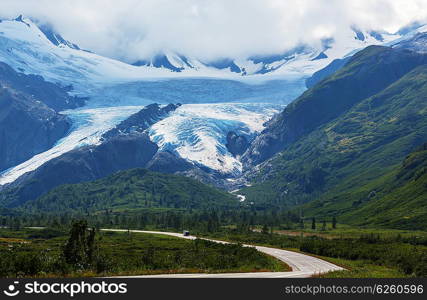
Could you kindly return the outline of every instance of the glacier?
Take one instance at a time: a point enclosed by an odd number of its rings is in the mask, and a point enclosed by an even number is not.
[[[190,104],[201,103],[227,103],[234,102],[257,103],[272,103],[287,104],[292,101],[296,97],[306,90],[305,81],[300,77],[290,77],[264,81],[247,79],[243,81],[225,79],[209,78],[192,78],[147,80],[122,83],[111,86],[106,86],[90,94],[90,100],[87,104],[88,107],[94,107],[126,105],[145,105],[155,102],[163,104],[174,103]]]
[[[176,110],[168,117],[153,125],[149,130],[150,139],[159,145],[160,149],[174,152],[183,158],[197,164],[217,171],[224,175],[232,176],[236,176],[240,174],[242,170],[242,166],[238,158],[234,157],[226,148],[226,137],[228,132],[233,131],[240,135],[246,136],[250,140],[258,133],[264,129],[264,123],[270,119],[273,115],[283,109],[283,105],[263,103],[217,103],[213,104],[191,104],[183,105]]]
[[[251,138],[265,127],[263,123],[267,121],[284,106],[283,105],[262,103],[216,103],[214,104],[184,104],[166,118],[154,124],[149,130],[150,138],[159,145],[160,149],[171,151],[190,161],[209,168],[220,171],[223,175],[235,176],[241,173],[241,163],[227,151],[225,137],[230,130]],[[131,115],[139,111],[144,106],[114,106],[116,107],[92,108],[84,108],[65,111],[61,113],[68,115],[73,122],[73,127],[68,135],[57,142],[55,146],[14,167],[7,170],[0,174],[0,185],[4,185],[12,182],[26,173],[36,169],[46,162],[78,147],[99,144],[102,134],[106,132]]]

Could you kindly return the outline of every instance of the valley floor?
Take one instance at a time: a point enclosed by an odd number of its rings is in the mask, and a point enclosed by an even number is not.
[[[303,231],[295,230],[272,230],[279,233],[251,232],[240,232],[230,228],[224,228],[214,233],[196,233],[201,239],[172,232],[129,229],[102,229],[97,234],[95,252],[96,259],[84,268],[77,268],[64,260],[64,247],[68,237],[66,227],[50,228],[38,227],[19,229],[0,228],[0,250],[0,271],[0,277],[49,277],[53,276],[76,277],[106,276],[139,277],[150,276],[172,278],[201,278],[205,277],[228,278],[275,278],[298,277],[347,278],[376,278],[423,277],[425,273],[426,241],[427,233],[398,230],[374,229],[360,229],[340,224],[341,229],[328,229],[322,232],[309,229]]]
[[[283,278],[310,277],[319,274],[327,273],[333,271],[341,271],[343,268],[318,258],[293,251],[286,250],[261,246],[243,245],[246,247],[254,248],[258,251],[273,257],[285,263],[291,267],[292,272],[282,272],[242,273],[205,274],[187,274],[165,275],[159,275],[156,277],[175,278],[204,278],[208,277],[225,278]],[[178,233],[149,231],[131,230],[132,233],[147,233],[151,234],[172,236],[187,239],[194,240],[198,238],[195,236],[184,236]],[[126,230],[114,229],[103,229],[103,231],[112,232],[126,232]],[[222,244],[228,244],[228,242],[210,239],[206,240]]]
[[[17,231],[3,228],[0,232],[0,277],[81,277],[104,276],[130,276],[146,274],[187,273],[228,273],[251,272],[286,272],[291,269],[287,264],[269,255],[266,255],[251,248],[234,245],[220,244],[204,240],[191,240],[181,239],[176,236],[160,234],[143,234],[125,230],[102,232],[97,234],[97,245],[92,254],[94,258],[92,262],[87,264],[81,263],[75,264],[66,260],[65,250],[67,239],[66,231],[43,228],[22,229]]]

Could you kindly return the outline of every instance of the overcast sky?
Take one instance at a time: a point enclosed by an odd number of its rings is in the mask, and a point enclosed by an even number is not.
[[[367,29],[394,31],[412,21],[427,21],[427,0],[193,0],[0,0],[0,18],[13,18],[20,14],[49,23],[67,39],[86,49],[111,57],[131,62],[151,55],[160,50],[169,50],[207,60],[223,57],[244,57],[255,54],[268,54],[277,53],[290,48],[300,42],[317,43],[321,38],[339,35],[342,30],[352,25]]]

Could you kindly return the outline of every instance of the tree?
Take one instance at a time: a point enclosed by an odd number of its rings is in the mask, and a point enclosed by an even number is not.
[[[81,220],[73,222],[69,238],[67,242],[63,248],[63,256],[66,262],[70,264],[79,269],[84,269],[89,267],[93,263],[95,256],[95,236],[96,232],[94,228],[88,231],[88,225],[86,220]]]
[[[305,225],[304,227],[304,222],[303,218],[300,218],[299,223],[300,229],[304,229]]]
[[[325,231],[326,229],[327,223],[326,225],[326,221],[324,218],[322,226],[322,231]]]
[[[89,234],[87,238],[87,244],[86,248],[87,254],[86,252],[87,258],[87,260],[89,264],[93,264],[93,263],[95,259],[96,253],[95,254],[96,249],[95,244],[96,246],[96,230],[95,228],[91,228],[93,229],[89,230]]]
[[[334,216],[333,215],[332,224],[332,228],[335,229],[336,229],[337,221],[336,217]]]
[[[264,224],[262,229],[262,233],[264,234],[268,234],[269,230],[267,224]]]
[[[18,217],[17,217],[13,219],[11,228],[14,230],[20,230],[22,226],[21,221]]]
[[[312,219],[312,222],[311,229],[316,230],[316,221],[314,216]]]
[[[143,215],[140,215],[138,219],[138,225],[140,229],[144,229],[146,225],[146,221]]]

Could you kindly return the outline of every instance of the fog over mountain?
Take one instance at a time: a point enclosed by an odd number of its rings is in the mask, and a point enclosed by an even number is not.
[[[53,29],[80,46],[106,56],[129,62],[133,62],[150,57],[161,51],[169,51],[209,61],[221,58],[245,58],[254,55],[279,53],[303,43],[315,45],[325,38],[332,37],[338,39],[349,26],[355,26],[363,30],[370,30],[394,32],[400,28],[413,22],[425,22],[427,18],[427,0],[362,0],[356,1],[322,0],[295,0],[291,1],[279,0],[220,0],[216,1],[190,0],[177,1],[171,0],[123,0],[119,2],[111,0],[39,1],[1,0],[0,18],[13,18],[20,14],[45,24],[49,23]]]

